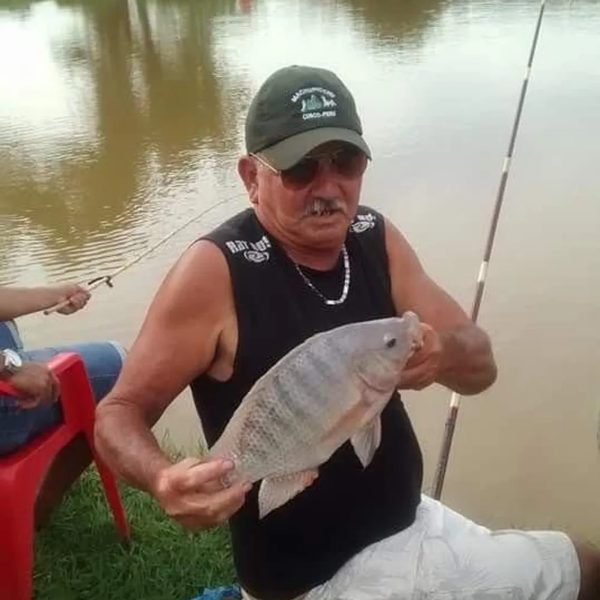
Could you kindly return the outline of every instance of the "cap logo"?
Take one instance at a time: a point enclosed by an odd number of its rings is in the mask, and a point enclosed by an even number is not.
[[[327,89],[319,87],[313,87],[309,88],[304,88],[297,91],[291,96],[291,101],[295,104],[301,101],[300,111],[304,120],[327,118],[336,117],[337,113],[335,109],[337,106],[335,99],[335,93]]]

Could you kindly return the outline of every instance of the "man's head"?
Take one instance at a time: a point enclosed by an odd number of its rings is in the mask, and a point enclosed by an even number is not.
[[[263,84],[252,101],[246,120],[246,149],[249,154],[240,160],[239,170],[261,221],[275,234],[298,244],[318,246],[341,244],[358,204],[363,173],[371,152],[362,135],[362,127],[352,95],[340,79],[332,72],[324,69],[302,66],[291,66],[276,71]]]

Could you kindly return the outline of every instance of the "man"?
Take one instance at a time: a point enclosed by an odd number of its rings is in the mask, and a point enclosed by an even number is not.
[[[104,397],[113,386],[121,369],[125,351],[119,344],[112,342],[98,342],[74,344],[60,347],[24,350],[14,318],[46,309],[63,302],[68,303],[58,311],[62,314],[71,314],[83,308],[90,298],[90,293],[78,284],[67,284],[26,288],[0,287],[0,379],[9,383],[21,394],[17,397],[0,395],[0,456],[10,454],[61,421],[62,414],[58,397],[58,382],[44,363],[61,352],[77,352],[85,364],[96,401]],[[62,453],[53,465],[38,499],[36,519],[38,526],[45,521],[68,487],[90,461],[91,456],[83,439],[78,439]]]
[[[495,381],[496,369],[488,336],[471,322],[456,302],[427,276],[409,244],[395,227],[374,210],[359,205],[362,178],[370,156],[352,96],[337,76],[327,70],[295,66],[276,71],[262,86],[250,105],[246,123],[246,154],[237,166],[252,206],[191,246],[171,271],[158,292],[116,387],[99,409],[96,431],[98,447],[107,461],[129,482],[151,493],[171,517],[189,529],[203,529],[229,520],[238,577],[247,597],[263,600],[286,600],[325,592],[336,573],[349,584],[345,598],[485,598],[507,597],[576,599],[580,573],[574,546],[564,534],[547,532],[495,535],[421,495],[422,457],[408,417],[398,397],[392,399],[382,414],[382,441],[371,464],[364,471],[347,443],[322,468],[315,484],[260,522],[257,517],[257,488],[242,484],[223,489],[222,476],[234,466],[227,461],[186,459],[174,464],[160,450],[150,428],[177,394],[190,384],[209,444],[214,443],[249,387],[282,356],[313,333],[347,323],[416,311],[423,323],[424,346],[412,356],[397,387],[418,390],[437,382],[466,395],[481,392]],[[400,546],[386,572],[358,567],[375,594],[358,596],[345,569],[380,544]],[[596,598],[598,555],[578,549],[582,567],[582,598]],[[411,576],[393,579],[410,561],[413,566]],[[457,564],[446,557],[466,558],[459,578]],[[393,590],[377,580],[388,575],[395,582]],[[435,543],[448,545],[444,552],[427,551]]]

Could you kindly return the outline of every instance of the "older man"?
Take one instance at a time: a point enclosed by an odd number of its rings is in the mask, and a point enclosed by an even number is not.
[[[418,443],[400,398],[393,398],[382,414],[382,441],[371,464],[364,470],[347,444],[322,467],[317,483],[263,520],[257,518],[257,490],[240,483],[224,490],[220,478],[234,466],[226,461],[183,460],[173,465],[160,449],[149,428],[183,388],[190,384],[209,444],[216,440],[251,385],[276,361],[311,334],[351,322],[416,312],[423,322],[424,346],[413,355],[397,387],[417,390],[437,382],[463,394],[476,394],[492,384],[497,374],[488,336],[470,321],[460,306],[425,273],[419,260],[399,230],[374,209],[359,205],[362,178],[370,158],[353,98],[338,76],[327,70],[293,65],[275,72],[261,87],[250,106],[246,123],[247,154],[240,159],[238,169],[252,205],[190,247],[168,275],[153,302],[121,378],[99,410],[96,433],[99,448],[112,467],[133,484],[152,493],[170,516],[192,530],[230,521],[237,572],[246,595],[264,600],[286,600],[326,590],[341,577],[348,589],[331,597],[413,598],[422,597],[576,599],[580,580],[576,549],[564,534],[545,532],[496,535],[421,495],[422,459]],[[596,598],[597,555],[580,551],[584,571],[581,598]],[[364,570],[359,562],[367,546],[372,555],[393,550],[387,574],[377,562]],[[348,565],[357,564],[373,595],[360,595],[366,583],[344,572]],[[381,576],[394,585],[377,584]]]

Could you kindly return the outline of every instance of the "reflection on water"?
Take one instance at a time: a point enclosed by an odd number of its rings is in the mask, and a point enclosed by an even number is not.
[[[212,61],[211,24],[216,16],[235,10],[235,3],[203,2],[200,10],[190,2],[150,5],[114,0],[109,2],[33,4],[30,21],[4,21],[6,50],[22,36],[23,66],[42,61],[45,77],[26,75],[20,85],[36,94],[24,103],[21,94],[9,91],[1,109],[2,143],[10,144],[8,156],[0,168],[2,205],[11,216],[14,235],[8,238],[9,249],[22,244],[18,216],[26,220],[28,237],[34,231],[46,236],[52,250],[43,257],[54,275],[73,267],[67,265],[76,255],[84,265],[96,250],[109,259],[118,245],[121,251],[134,250],[147,238],[148,222],[163,217],[165,198],[177,197],[179,189],[193,186],[199,165],[212,162],[217,155],[233,150],[236,138],[225,131],[223,107]],[[47,38],[44,57],[28,56],[30,39],[46,32],[50,22],[55,33]],[[5,89],[15,85],[15,79],[9,80]],[[188,208],[196,208],[190,198]]]
[[[402,228],[435,278],[469,307],[538,8],[538,2],[490,0],[201,0],[49,0],[36,2],[13,0],[0,5],[0,282],[33,283],[69,278],[87,278],[115,270],[196,214],[222,199],[231,197],[116,280],[115,290],[99,289],[88,309],[70,318],[31,316],[21,323],[29,344],[111,337],[128,344],[136,333],[157,284],[186,245],[246,203],[234,168],[243,144],[243,118],[253,92],[274,69],[289,63],[319,64],[336,70],[354,91],[374,158],[365,180],[364,201],[382,210]],[[600,2],[559,0],[547,6],[509,182],[481,318],[494,340],[500,368],[499,383],[480,398],[464,401],[446,485],[446,501],[491,525],[561,526],[587,537],[600,539],[595,499],[600,491],[600,472],[595,445],[600,281],[597,147],[600,128],[597,106],[600,95]],[[448,393],[436,388],[407,398],[425,453],[429,478],[437,455]],[[178,442],[192,444],[199,431],[185,394],[162,421]]]
[[[370,2],[366,0],[347,0],[347,4],[352,8],[354,21],[360,23],[366,36],[374,40],[376,45],[387,49],[391,52],[398,52],[398,46],[413,48],[413,52],[418,50],[421,45],[426,42],[429,34],[429,27],[435,27],[437,21],[450,4],[449,0],[408,0],[404,2],[397,2],[393,0],[384,0],[377,2]]]

